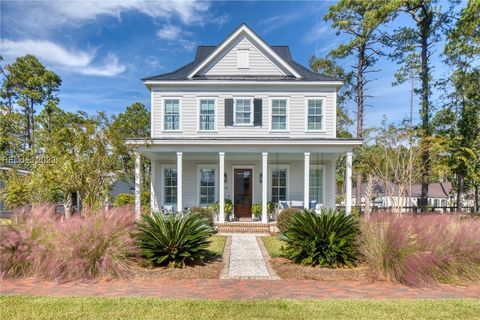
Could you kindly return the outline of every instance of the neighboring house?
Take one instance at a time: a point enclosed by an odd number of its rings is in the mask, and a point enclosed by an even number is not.
[[[373,188],[373,197],[372,206],[379,208],[387,208],[395,206],[406,207],[418,207],[418,204],[421,197],[421,184],[412,184],[411,198],[409,195],[409,188],[408,185],[403,195],[399,195],[397,191],[392,195],[388,195],[388,193],[383,186],[379,184],[375,184]],[[428,200],[428,206],[434,208],[440,209],[446,207],[455,207],[456,197],[455,193],[450,182],[442,182],[438,183],[429,183]],[[473,195],[469,194],[465,194],[463,200],[462,207],[474,207]],[[365,206],[365,195],[366,185],[362,184],[362,192],[361,205]],[[353,205],[358,206],[355,196],[352,197]],[[353,195],[356,195],[356,188],[353,188]],[[398,190],[398,187],[394,186],[391,190]],[[408,211],[406,208],[402,211]]]
[[[234,218],[252,218],[252,204],[262,203],[262,222],[268,222],[266,202],[292,201],[306,208],[335,207],[335,162],[340,155],[346,154],[347,170],[346,199],[351,198],[351,165],[353,148],[361,145],[361,140],[336,138],[336,106],[337,92],[344,82],[340,79],[318,74],[294,61],[287,46],[270,46],[243,23],[217,46],[198,46],[194,61],[172,72],[142,79],[151,93],[151,139],[131,139],[127,142],[136,147],[136,173],[137,215],[140,209],[140,154],[151,160],[151,206],[155,211],[167,206],[179,211],[196,206],[206,206],[218,201],[220,205],[218,219],[221,223],[225,221],[224,200],[229,199],[234,203]]]

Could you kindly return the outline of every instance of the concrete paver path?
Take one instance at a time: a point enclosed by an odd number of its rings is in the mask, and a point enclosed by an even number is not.
[[[245,234],[234,234],[232,237],[229,260],[228,271],[228,277],[232,279],[251,278],[263,278],[267,279],[271,276],[269,272],[255,235]]]

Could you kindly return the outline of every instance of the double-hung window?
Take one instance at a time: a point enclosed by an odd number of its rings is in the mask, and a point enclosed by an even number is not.
[[[271,102],[272,117],[271,120],[271,130],[274,131],[283,131],[287,130],[287,100],[285,99],[272,99]]]
[[[309,177],[310,182],[309,191],[310,201],[316,201],[317,204],[323,204],[323,166],[318,165],[320,166],[314,166],[310,168],[310,172]]]
[[[164,130],[169,131],[176,131],[180,130],[180,99],[173,99],[167,98],[169,99],[164,99]]]
[[[200,99],[199,102],[199,127],[200,131],[214,131],[215,129],[215,99]]]
[[[164,183],[164,204],[176,204],[177,202],[177,172],[176,168],[172,167],[166,167],[163,169]]]
[[[286,167],[278,167],[276,168],[272,168],[271,173],[271,199],[273,203],[277,203],[281,201],[287,200],[287,176],[288,176]]]
[[[252,107],[252,99],[235,99],[235,103],[234,104],[235,108],[234,113],[234,120],[235,124],[245,125],[246,124],[252,124],[253,122]]]
[[[320,131],[324,130],[324,114],[325,100],[321,98],[308,98],[307,101],[307,131]]]
[[[207,206],[214,203],[216,200],[216,168],[209,166],[203,166],[199,167],[198,172],[199,170],[199,206]]]

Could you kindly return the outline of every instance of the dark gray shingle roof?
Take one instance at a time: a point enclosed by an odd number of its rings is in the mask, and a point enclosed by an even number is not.
[[[191,79],[187,77],[191,72],[209,56],[218,46],[198,46],[197,49],[194,61],[176,70],[171,72],[148,77],[142,79],[143,81],[152,80],[187,80],[191,81],[200,80],[247,80],[284,81],[288,80],[291,81],[341,81],[342,79],[316,73],[310,70],[294,60],[292,60],[289,48],[288,46],[270,46],[274,51],[302,76],[302,79],[298,79],[293,76],[234,76],[230,75],[220,76],[196,76]]]

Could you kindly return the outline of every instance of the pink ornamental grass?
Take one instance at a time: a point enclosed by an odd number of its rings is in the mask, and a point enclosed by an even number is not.
[[[77,216],[67,220],[60,220],[56,214],[53,206],[42,205],[32,208],[29,213],[16,214],[12,224],[1,228],[2,234],[0,242],[0,253],[1,273],[2,277],[26,277],[31,276],[50,279],[78,279],[100,277],[124,277],[131,274],[131,258],[137,251],[134,241],[130,235],[134,229],[134,214],[132,208],[125,207],[96,213],[84,218]]]
[[[463,282],[480,278],[480,221],[473,219],[460,220],[458,216],[436,215],[415,216],[409,215],[378,214],[362,222],[362,232],[359,238],[359,249],[373,277],[395,281],[414,286],[420,285],[433,284],[440,282]]]

